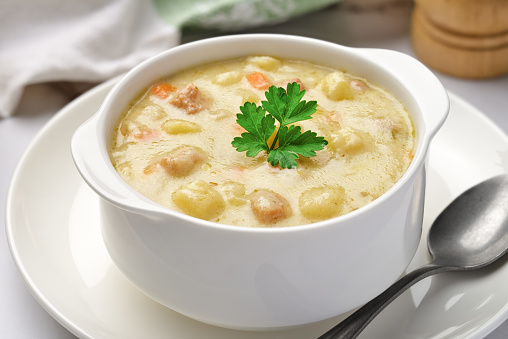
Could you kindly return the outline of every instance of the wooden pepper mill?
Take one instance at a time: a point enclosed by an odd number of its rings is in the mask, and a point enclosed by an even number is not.
[[[451,75],[470,78],[482,78],[498,76],[508,72],[508,0],[415,0],[411,26],[411,32],[413,47],[420,60],[432,68]]]

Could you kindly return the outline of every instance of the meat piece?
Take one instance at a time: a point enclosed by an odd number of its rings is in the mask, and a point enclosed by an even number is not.
[[[184,110],[188,114],[194,114],[202,110],[206,107],[207,100],[195,85],[190,82],[186,87],[176,92],[172,99],[168,102],[175,106]]]
[[[352,79],[354,80],[350,80],[349,83],[351,89],[356,92],[362,93],[366,91],[369,87],[368,86],[365,82],[362,81],[357,79]]]
[[[206,155],[204,151],[197,147],[189,146],[183,146],[177,148],[170,152],[168,156],[163,157],[160,161],[160,165],[165,169],[167,173],[173,176],[178,177],[184,176],[188,174],[197,166],[203,163],[207,159]]]
[[[266,190],[260,190],[254,192],[251,196],[250,201],[251,205],[251,209],[257,219],[263,223],[272,223],[289,217],[292,213],[291,207],[288,201],[283,197],[280,194]]]
[[[286,89],[288,84],[296,82],[299,86],[300,84],[300,91],[305,89],[305,87],[302,82],[299,78],[295,78],[290,80],[282,82],[277,86],[282,87],[285,89]]]

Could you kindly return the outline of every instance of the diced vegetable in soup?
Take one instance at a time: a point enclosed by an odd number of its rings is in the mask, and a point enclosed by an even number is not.
[[[267,56],[253,56],[245,58],[207,64],[175,74],[156,82],[133,100],[120,119],[113,134],[110,149],[111,161],[122,178],[137,191],[163,206],[199,218],[225,224],[249,227],[284,227],[311,223],[339,216],[360,208],[379,197],[398,181],[411,163],[416,144],[415,131],[410,117],[402,103],[387,91],[368,81],[348,73],[303,61],[280,59]],[[290,97],[290,90],[297,85],[307,103],[315,101],[310,118],[289,125],[290,131],[311,132],[323,142],[306,157],[288,147],[286,152],[296,160],[296,166],[272,166],[267,160],[269,149],[260,149],[255,156],[233,147],[232,141],[243,137],[248,140],[248,131],[237,122],[241,106],[250,101],[262,110],[266,105],[265,93],[272,86],[284,88]],[[286,136],[269,131],[266,144],[278,147]],[[283,126],[273,118],[274,125],[281,130]]]

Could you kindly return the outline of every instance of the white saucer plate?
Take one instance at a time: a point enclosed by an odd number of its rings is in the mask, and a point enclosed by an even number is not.
[[[274,332],[246,332],[223,329],[194,321],[156,303],[137,290],[118,270],[111,261],[102,242],[99,223],[98,199],[82,180],[74,166],[70,152],[70,138],[75,129],[95,112],[114,82],[110,81],[88,92],[66,107],[47,124],[31,144],[17,167],[7,196],[6,223],[8,240],[15,263],[34,296],[51,315],[70,331],[81,338],[143,338],[274,339],[316,338],[342,319],[343,316],[294,329]],[[389,306],[369,325],[359,338],[420,338],[482,338],[508,318],[508,259],[503,258],[498,262],[479,271],[447,273],[425,279],[403,294]],[[432,221],[452,199],[470,186],[490,177],[508,171],[508,138],[502,131],[466,102],[451,93],[451,111],[449,119],[432,144],[427,169],[427,196],[422,242],[409,268],[410,270],[431,260],[426,247],[426,233]]]

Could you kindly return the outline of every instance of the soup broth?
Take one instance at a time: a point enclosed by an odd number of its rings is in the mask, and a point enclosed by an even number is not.
[[[402,103],[390,93],[369,81],[346,72],[303,61],[280,59],[267,56],[253,56],[245,58],[223,61],[196,67],[157,81],[132,101],[120,118],[111,139],[110,158],[117,171],[128,184],[144,196],[168,208],[199,218],[225,224],[249,227],[285,227],[312,223],[345,214],[366,205],[384,193],[400,179],[412,161],[416,144],[415,131],[410,116]],[[248,157],[234,148],[230,143],[245,131],[236,121],[241,106],[246,102],[261,103],[269,86],[285,87],[294,81],[305,91],[304,100],[317,102],[317,109],[310,120],[296,122],[304,130],[310,130],[325,138],[328,144],[313,157],[297,159],[297,168],[288,169],[269,165],[265,151],[254,157]]]

